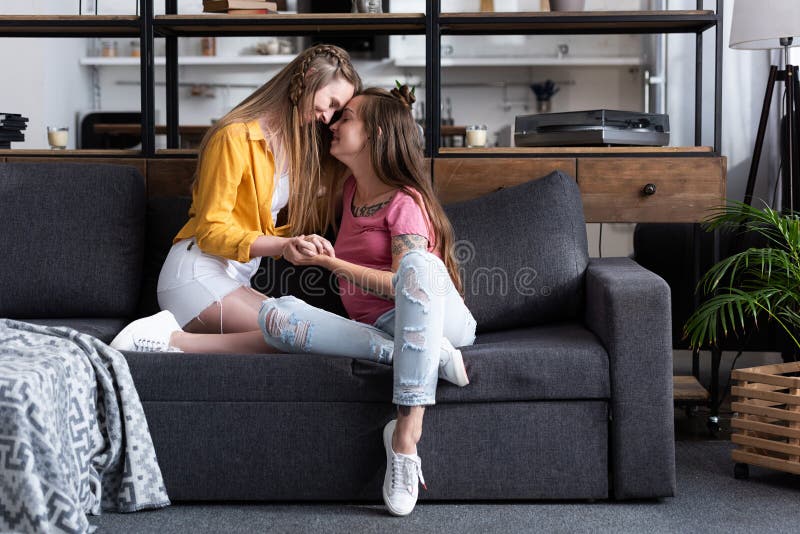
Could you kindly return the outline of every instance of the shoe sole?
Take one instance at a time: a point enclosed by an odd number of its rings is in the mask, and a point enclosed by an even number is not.
[[[387,472],[390,468],[391,462],[391,457],[390,455],[392,450],[391,443],[393,431],[396,425],[393,425],[391,431],[387,434],[387,430],[389,430],[389,425],[387,424],[383,431],[383,441],[386,454]],[[403,512],[393,509],[387,495],[384,480],[384,484],[382,488],[382,496],[387,509],[391,515],[398,517],[403,517],[409,515],[413,509],[406,512]]]

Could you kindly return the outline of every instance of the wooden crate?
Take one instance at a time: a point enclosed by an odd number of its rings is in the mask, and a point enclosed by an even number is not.
[[[800,475],[800,363],[793,362],[734,370],[731,376],[736,382],[731,391],[734,401],[731,406],[734,413],[731,423],[732,430],[731,441],[738,446],[732,452],[732,459],[737,462],[737,473],[746,473],[746,467],[738,464],[748,464],[775,469]]]

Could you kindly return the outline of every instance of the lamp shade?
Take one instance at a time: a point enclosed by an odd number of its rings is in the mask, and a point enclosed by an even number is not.
[[[800,46],[800,0],[736,0],[734,5],[729,46],[735,49],[772,49],[783,48],[778,39],[785,37],[794,37],[793,46]]]

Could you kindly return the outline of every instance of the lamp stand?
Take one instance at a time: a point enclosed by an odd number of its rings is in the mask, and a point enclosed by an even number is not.
[[[773,92],[775,83],[780,81],[784,82],[785,92],[786,113],[781,134],[782,182],[782,194],[781,211],[788,212],[800,210],[800,130],[800,83],[798,79],[798,67],[788,64],[788,47],[791,43],[791,38],[781,40],[785,55],[785,70],[780,70],[774,65],[770,66],[769,75],[750,168],[744,201],[746,205],[751,205]],[[784,348],[781,351],[783,360],[788,363],[797,359],[794,348]],[[743,238],[741,231],[730,243],[729,255],[732,254]]]
[[[800,148],[799,144],[800,136],[798,129],[800,125],[800,83],[798,79],[798,66],[788,65],[788,47],[791,43],[791,38],[781,39],[787,61],[785,69],[779,70],[774,64],[770,67],[766,90],[753,153],[744,200],[744,204],[751,205],[757,174],[775,82],[784,82],[786,98],[786,112],[784,126],[784,130],[781,141],[782,163],[783,170],[782,175],[782,210],[794,211],[800,209]]]

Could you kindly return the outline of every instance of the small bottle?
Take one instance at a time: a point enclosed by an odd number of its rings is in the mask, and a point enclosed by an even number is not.
[[[141,57],[140,44],[141,43],[137,40],[134,40],[130,41],[130,56],[133,57]]]
[[[201,54],[204,56],[216,56],[216,44],[215,37],[203,37],[201,41]]]
[[[117,45],[116,41],[107,40],[102,42],[101,49],[101,57],[117,57]]]

